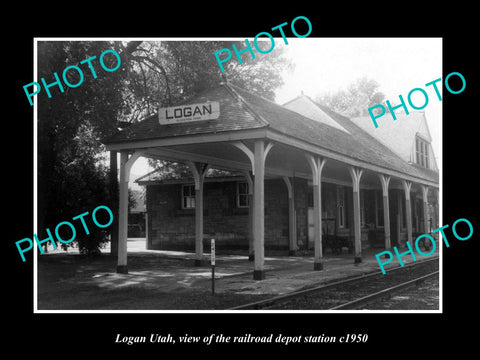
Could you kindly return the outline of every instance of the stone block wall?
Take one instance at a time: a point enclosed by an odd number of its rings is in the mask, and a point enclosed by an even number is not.
[[[177,183],[172,185],[147,185],[148,236],[147,245],[149,249],[161,249],[193,251],[195,242],[195,209],[182,209],[181,205],[182,197],[182,185]],[[248,249],[249,223],[249,209],[237,207],[237,181],[229,182],[208,182],[204,184],[204,249],[208,252],[211,237],[216,239],[216,248],[241,249]],[[282,179],[265,180],[265,249],[288,249],[288,194],[286,186]]]
[[[161,249],[194,251],[195,237],[195,209],[182,209],[182,184],[158,185],[147,185],[148,238],[147,243],[149,249]],[[204,187],[204,250],[209,251],[211,237],[215,239],[217,249],[248,249],[249,227],[249,209],[237,207],[237,181],[227,181],[225,182],[205,182]],[[288,250],[289,223],[288,210],[288,191],[283,179],[266,179],[265,184],[265,250]],[[312,189],[307,180],[295,178],[293,182],[295,201],[297,241],[297,249],[302,250],[313,247],[313,241],[308,242],[308,208],[313,206]],[[375,203],[374,190],[362,190],[365,213],[365,226],[361,228],[362,248],[369,248],[372,244],[372,231],[375,232],[375,243],[383,244],[383,228],[372,229],[375,219]],[[322,217],[337,218],[337,185],[329,183],[322,183]],[[345,187],[345,210],[346,224],[345,228],[336,230],[337,235],[349,237],[353,242],[353,195],[351,187]],[[396,190],[391,193],[391,232],[396,231],[393,222],[397,213]],[[403,226],[400,230],[401,241],[407,236]],[[392,237],[397,237],[395,232]]]

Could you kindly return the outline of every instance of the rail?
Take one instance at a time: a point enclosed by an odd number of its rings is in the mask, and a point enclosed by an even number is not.
[[[350,278],[330,283],[312,287],[292,292],[267,299],[245,304],[230,308],[227,310],[247,310],[251,309],[255,310],[267,308],[279,303],[285,302],[292,299],[312,294],[316,292],[327,290],[334,287],[351,283],[362,280],[368,279],[368,278],[380,275],[384,276],[380,270],[373,272]],[[404,266],[400,266],[390,269],[389,268],[389,273],[396,271],[415,267],[419,265],[434,261],[439,260],[439,257],[433,257],[428,259],[412,263]]]
[[[337,306],[327,309],[330,310],[337,310],[356,309],[359,307],[385,297],[389,297],[393,293],[405,288],[421,283],[429,278],[439,274],[439,271],[436,271],[417,278],[388,288],[368,295],[358,299]]]

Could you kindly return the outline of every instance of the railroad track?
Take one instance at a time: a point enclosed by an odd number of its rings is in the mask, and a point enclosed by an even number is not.
[[[381,271],[371,273],[317,286],[311,287],[275,297],[234,307],[227,310],[258,310],[262,309],[273,310],[306,310],[310,309],[323,310],[337,310],[356,309],[370,302],[386,297],[407,287],[416,285],[439,273],[438,269],[439,257],[433,258],[394,268],[388,270],[387,274],[383,275]]]
[[[415,285],[417,286],[425,281],[431,277],[438,275],[440,271],[435,271],[428,274],[402,283],[382,290],[348,302],[343,304],[338,305],[328,309],[329,310],[338,310],[357,309],[379,299],[388,298],[393,294],[401,290],[409,287]]]

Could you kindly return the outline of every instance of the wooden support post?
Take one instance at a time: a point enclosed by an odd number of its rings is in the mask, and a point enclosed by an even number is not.
[[[388,189],[390,180],[390,176],[382,174],[379,174],[380,180],[382,187],[383,200],[384,214],[384,221],[385,243],[385,250],[391,250],[390,222],[389,207],[389,194]]]
[[[119,191],[117,161],[117,151],[110,151],[110,155],[109,182],[109,194],[112,202],[111,207],[113,214],[118,214],[119,208]],[[110,234],[111,241],[110,242],[110,255],[114,257],[118,256],[118,217],[114,215],[114,218],[111,229]]]
[[[194,266],[203,266],[206,262],[203,258],[203,237],[204,233],[203,228],[203,192],[204,178],[209,168],[208,164],[200,163],[186,162],[192,172],[194,176],[195,184],[195,257]]]
[[[243,152],[248,158],[250,162],[252,169],[252,174],[255,175],[254,155],[254,153],[246,144],[241,141],[234,141],[236,142],[232,142],[231,144]]]
[[[128,153],[125,151],[120,151],[120,171],[119,194],[119,214],[118,221],[119,225],[118,234],[118,244],[117,273],[128,274],[127,259],[127,245],[128,223],[128,183],[126,171],[126,164],[128,160]]]
[[[423,209],[424,227],[424,233],[429,235],[430,231],[430,230],[428,218],[428,192],[429,188],[427,186],[423,185],[422,186]],[[430,242],[425,242],[422,238],[424,246],[426,250],[429,250],[430,246],[429,247]]]
[[[359,190],[360,180],[364,170],[354,167],[349,167],[349,171],[352,179],[353,197],[354,223],[354,232],[355,254],[354,263],[357,264],[362,262],[362,252],[361,235],[360,212],[360,203]]]
[[[410,194],[412,183],[412,182],[404,180],[402,180],[402,182],[405,194],[406,219],[407,231],[407,240],[412,246],[412,214],[411,203]]]
[[[289,223],[289,256],[295,256],[297,249],[296,226],[295,212],[294,197],[294,190],[290,178],[285,176],[283,179],[286,184],[288,192],[288,201],[289,207],[288,211]]]
[[[128,151],[120,151],[120,173],[119,196],[119,216],[118,225],[119,229],[118,234],[119,241],[118,242],[118,248],[117,271],[119,273],[128,273],[127,260],[127,247],[128,225],[128,188],[130,169],[133,164],[143,153],[136,151],[129,159]]]
[[[249,256],[248,258],[250,262],[254,260],[254,240],[253,228],[254,210],[253,187],[254,189],[253,177],[250,171],[243,171],[248,185],[249,197],[249,212],[248,216],[249,228],[248,234],[249,252]]]
[[[264,140],[256,140],[254,147],[254,166],[252,170],[254,173],[254,192],[253,196],[254,218],[253,226],[254,230],[254,252],[255,256],[254,261],[254,265],[253,280],[261,280],[265,278],[264,263],[264,184],[265,164],[266,156],[274,144],[269,143],[265,146]]]
[[[323,270],[323,260],[322,237],[322,217],[321,185],[321,176],[323,168],[326,162],[326,160],[318,156],[314,156],[306,153],[306,157],[312,171],[313,194],[314,206],[313,212],[314,222],[314,270]]]
[[[244,143],[240,141],[230,143],[234,146],[243,152],[248,158],[250,162],[252,171],[244,171],[245,176],[248,183],[249,189],[249,261],[254,261],[255,256],[254,243],[254,205],[254,186],[255,164],[255,155],[253,151]]]
[[[195,250],[196,254],[195,265],[200,266],[202,265],[203,251],[203,191],[203,176],[200,176],[198,187],[198,189],[195,185]]]

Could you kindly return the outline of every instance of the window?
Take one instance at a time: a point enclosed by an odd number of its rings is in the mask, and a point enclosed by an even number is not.
[[[238,182],[237,185],[237,207],[242,208],[250,207],[249,206],[249,192],[248,183],[246,182]]]
[[[383,192],[381,191],[375,191],[375,195],[376,215],[376,226],[379,227],[384,227],[384,219],[383,198]]]
[[[191,209],[195,208],[195,186],[193,185],[182,185],[182,208],[185,209]]]
[[[338,187],[337,190],[337,219],[338,227],[340,228],[344,228],[345,226],[345,197],[344,188],[342,187]]]
[[[416,140],[416,163],[424,167],[429,168],[429,143],[417,137]]]

